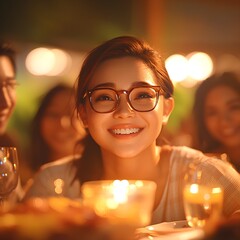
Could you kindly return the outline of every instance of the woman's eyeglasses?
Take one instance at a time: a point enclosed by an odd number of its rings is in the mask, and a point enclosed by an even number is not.
[[[156,106],[158,102],[159,97],[162,93],[159,92],[162,91],[161,86],[144,86],[142,87],[135,87],[129,90],[120,90],[118,91],[111,88],[97,88],[89,91],[85,94],[84,98],[88,96],[90,104],[92,108],[95,112],[102,113],[109,113],[114,111],[118,107],[120,100],[120,95],[123,94],[127,95],[127,99],[129,104],[131,108],[139,112],[147,112],[153,110]]]

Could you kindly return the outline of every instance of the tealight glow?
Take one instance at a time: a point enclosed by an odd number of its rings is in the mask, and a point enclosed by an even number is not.
[[[156,183],[151,181],[133,180],[118,180],[110,181],[104,180],[106,181],[97,181],[87,182],[83,184],[82,188],[83,204],[94,209],[94,210],[99,216],[104,217],[108,219],[113,223],[119,223],[130,224],[136,226],[142,226],[146,225],[150,223],[151,216],[154,200],[156,188]]]

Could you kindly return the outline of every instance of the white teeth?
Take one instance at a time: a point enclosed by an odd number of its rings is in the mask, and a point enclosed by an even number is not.
[[[126,129],[114,129],[113,132],[115,134],[120,134],[125,135],[123,134],[127,135],[125,134],[131,134],[139,132],[141,130],[138,128],[128,128]]]

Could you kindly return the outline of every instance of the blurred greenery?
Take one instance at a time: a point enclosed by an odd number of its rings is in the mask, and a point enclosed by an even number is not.
[[[188,88],[184,87],[179,84],[178,84],[176,85],[175,86],[174,95],[175,105],[174,109],[169,119],[169,121],[167,125],[167,130],[172,134],[176,133],[180,126],[182,121],[183,120],[191,115],[192,107],[194,98],[195,88]]]

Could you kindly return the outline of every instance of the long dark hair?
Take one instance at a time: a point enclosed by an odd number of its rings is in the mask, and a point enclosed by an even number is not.
[[[87,90],[92,77],[99,65],[105,61],[110,59],[126,57],[128,56],[140,59],[150,68],[155,75],[158,83],[162,88],[165,98],[170,98],[173,94],[173,85],[165,68],[164,63],[160,55],[145,42],[131,36],[121,36],[123,37],[118,37],[105,42],[92,50],[87,56],[83,64],[77,80],[76,93],[76,107],[78,112],[81,105],[85,104],[84,101],[84,96]],[[79,179],[81,183],[91,180],[96,180],[101,178],[103,174],[103,167],[100,147],[95,142],[89,134],[85,140],[85,149],[80,161],[76,161],[77,167],[77,172],[75,178]]]
[[[226,86],[230,88],[234,91],[240,96],[240,81],[235,73],[229,72],[225,72],[219,75],[215,74],[203,81],[198,87],[195,93],[195,96],[193,108],[193,119],[195,127],[194,128],[193,147],[200,150],[204,152],[214,152],[221,144],[212,137],[207,128],[204,119],[204,111],[205,101],[208,94],[211,90],[219,86]]]

